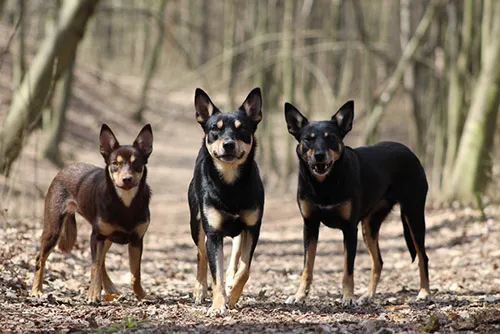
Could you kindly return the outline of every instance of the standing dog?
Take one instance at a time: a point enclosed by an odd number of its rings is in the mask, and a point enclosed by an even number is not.
[[[214,284],[212,305],[209,312],[223,315],[226,311],[226,304],[231,308],[238,302],[244,286],[248,279],[252,257],[259,237],[264,203],[264,189],[254,157],[256,148],[254,134],[262,116],[262,101],[260,89],[255,87],[250,93],[238,110],[234,112],[222,113],[212,102],[207,94],[202,89],[196,89],[195,96],[196,119],[203,129],[205,136],[195,164],[194,174],[189,186],[188,195],[190,211],[190,223],[192,237],[198,249],[197,280],[194,290],[195,303],[201,303],[207,295],[207,258]],[[224,287],[223,239],[226,235],[234,238],[230,262],[226,275],[226,287]]]
[[[375,145],[353,149],[343,144],[343,138],[351,129],[354,116],[354,102],[350,101],[341,107],[331,120],[310,122],[291,104],[285,103],[285,116],[289,132],[298,140],[297,152],[299,163],[298,189],[297,200],[304,222],[304,267],[300,285],[295,295],[288,298],[286,302],[290,304],[303,301],[308,294],[312,279],[320,222],[331,228],[338,228],[342,230],[344,239],[344,248],[343,305],[356,305],[353,292],[354,288],[353,273],[357,242],[357,231],[358,221],[362,222],[364,240],[372,260],[371,277],[367,292],[358,299],[358,303],[368,302],[374,295],[379,281],[383,263],[381,258],[378,240],[380,226],[395,204],[400,203],[405,240],[413,261],[418,254],[420,277],[420,290],[417,299],[426,298],[429,294],[428,261],[425,249],[425,224],[424,209],[428,186],[424,169],[416,156],[404,145],[392,142],[382,142]]]
[[[38,295],[42,293],[43,277],[45,262],[57,243],[62,252],[70,252],[76,240],[76,229],[75,212],[83,216],[93,226],[90,243],[92,260],[91,281],[88,293],[88,302],[96,302],[100,300],[102,286],[108,294],[119,294],[108,275],[105,266],[105,256],[112,243],[128,244],[132,287],[137,299],[143,298],[146,294],[142,287],[140,269],[144,235],[150,222],[149,202],[151,194],[150,189],[146,182],[147,170],[146,165],[152,150],[153,135],[151,125],[144,126],[132,145],[120,145],[109,127],[103,124],[100,134],[100,151],[107,165],[104,169],[85,163],[77,163],[69,165],[58,173],[50,185],[45,201],[44,222],[40,251],[36,259],[36,270],[31,294]]]

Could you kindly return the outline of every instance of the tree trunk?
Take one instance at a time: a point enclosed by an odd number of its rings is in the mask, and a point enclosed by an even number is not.
[[[226,90],[227,94],[227,102],[231,109],[233,108],[235,103],[234,98],[234,94],[233,83],[235,74],[233,70],[234,56],[234,52],[233,52],[235,40],[236,17],[234,0],[225,0],[223,4],[224,18],[223,41],[223,47],[222,58],[224,59],[222,69],[222,77],[224,82],[227,82]]]
[[[364,131],[360,138],[360,144],[364,145],[368,143],[369,139],[373,137],[387,105],[391,100],[397,89],[406,70],[411,63],[411,60],[421,43],[424,36],[430,26],[436,11],[436,6],[440,4],[440,0],[432,0],[427,6],[420,22],[417,27],[413,36],[406,46],[394,72],[388,80],[386,87],[375,103],[373,109],[366,122]]]
[[[283,95],[284,102],[285,101],[294,103],[294,75],[293,52],[293,39],[291,38],[293,35],[293,29],[294,9],[295,5],[294,1],[285,1],[284,6],[284,15],[282,35],[283,40],[282,43],[282,50],[284,58],[282,65]],[[292,169],[294,156],[293,141],[291,136],[286,136],[286,154],[285,171],[284,175],[286,179],[292,172]],[[285,188],[289,188],[287,184]]]
[[[20,20],[17,32],[17,36],[15,44],[15,54],[13,68],[13,89],[15,90],[19,85],[22,81],[26,70],[25,57],[25,30],[26,22],[25,18],[27,14],[26,11],[25,0],[17,0],[17,7],[19,15],[19,20]]]
[[[44,151],[44,156],[53,163],[60,167],[64,166],[60,153],[60,144],[63,138],[63,134],[66,122],[66,113],[72,93],[73,71],[75,63],[74,57],[70,62],[66,71],[63,77],[63,81],[58,83],[55,92],[55,101],[48,130],[48,137]]]
[[[146,72],[144,78],[141,89],[139,101],[137,108],[133,115],[133,118],[138,121],[143,121],[143,113],[147,106],[147,97],[150,85],[156,71],[157,64],[160,57],[165,33],[165,29],[164,18],[167,0],[161,0],[159,9],[157,15],[157,19],[158,29],[156,42],[153,50],[151,54],[146,68]]]
[[[474,4],[473,0],[464,0],[464,8],[461,38],[462,44],[458,49],[458,34],[450,34],[452,41],[450,47],[450,66],[448,79],[449,81],[449,89],[447,103],[447,142],[446,157],[444,169],[445,179],[450,177],[456,156],[459,141],[461,136],[466,115],[465,94],[465,86],[470,59],[470,50],[472,42],[472,35],[474,8]],[[456,10],[457,3],[449,3],[450,10]],[[450,17],[457,13],[451,13]],[[459,49],[458,53],[454,51]],[[458,28],[456,24],[455,28]]]
[[[500,54],[500,38],[491,38],[491,36],[500,36],[500,20],[496,19],[500,16],[500,2],[492,0],[491,4],[485,5],[491,0],[486,0],[484,8],[485,16],[491,18],[492,22],[483,22],[483,24],[491,29],[486,28],[483,37],[487,39],[481,41],[487,45],[483,49],[482,66],[478,81],[474,87],[470,109],[465,122],[463,133],[458,147],[457,156],[451,176],[447,194],[450,199],[458,199],[464,201],[471,201],[475,199],[476,194],[484,191],[489,170],[484,169],[490,158],[492,143],[494,139],[496,121],[500,103],[500,68],[497,64]]]
[[[12,164],[18,156],[22,148],[23,140],[29,133],[34,122],[38,120],[42,108],[50,97],[50,93],[53,86],[64,72],[75,55],[77,47],[84,34],[87,23],[99,0],[66,0],[62,8],[58,25],[54,32],[45,39],[22,82],[14,94],[9,111],[4,121],[3,130],[0,136],[0,173],[7,175]]]

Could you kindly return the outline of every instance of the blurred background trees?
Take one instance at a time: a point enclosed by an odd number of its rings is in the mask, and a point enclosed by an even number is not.
[[[122,117],[131,121],[147,120],[145,113],[155,101],[183,100],[190,109],[194,87],[200,86],[216,96],[223,110],[235,109],[241,96],[255,86],[261,86],[264,96],[265,116],[258,133],[260,144],[259,162],[266,182],[287,190],[294,183],[295,145],[287,134],[283,116],[283,102],[290,101],[312,119],[328,119],[346,99],[356,100],[355,130],[346,138],[349,145],[368,144],[380,140],[397,140],[408,144],[419,156],[426,168],[434,198],[469,202],[485,195],[495,173],[495,162],[498,158],[497,116],[500,103],[500,0],[296,0],[245,1],[241,0],[115,0],[104,1],[52,0],[0,0],[0,35],[6,36],[1,39],[0,90],[5,98],[0,106],[0,172],[7,175],[25,139],[33,129],[40,129],[47,139],[43,156],[60,165],[64,164],[59,145],[63,138],[66,114],[74,75],[80,72],[90,73],[98,82],[105,81],[130,92],[132,101]],[[150,112],[166,113],[170,110],[155,110]]]

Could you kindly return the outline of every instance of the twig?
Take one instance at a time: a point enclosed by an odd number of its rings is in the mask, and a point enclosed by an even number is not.
[[[23,19],[24,13],[22,9],[19,16],[19,17],[16,23],[13,31],[9,37],[7,44],[2,52],[0,56],[0,70],[2,66],[6,55],[9,51],[10,47],[17,32],[20,26]]]

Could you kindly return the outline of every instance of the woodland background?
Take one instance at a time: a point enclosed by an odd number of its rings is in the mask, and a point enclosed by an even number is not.
[[[261,86],[264,99],[264,117],[257,132],[259,143],[258,163],[266,186],[266,221],[273,229],[258,249],[283,255],[282,262],[272,259],[267,263],[299,263],[302,253],[282,254],[288,243],[272,243],[280,228],[291,236],[290,243],[300,249],[301,224],[295,198],[297,163],[293,138],[287,134],[282,105],[290,101],[310,119],[328,119],[346,100],[355,99],[354,131],[347,135],[346,143],[354,147],[386,139],[405,143],[419,156],[427,172],[430,188],[428,211],[432,239],[447,241],[431,250],[435,258],[447,260],[476,254],[480,258],[460,263],[462,270],[446,277],[464,278],[465,273],[473,271],[479,275],[469,279],[493,275],[493,281],[467,287],[465,294],[472,306],[480,294],[498,294],[498,255],[492,243],[498,244],[498,204],[500,197],[499,131],[500,87],[500,0],[252,0],[0,0],[0,221],[5,242],[0,253],[4,274],[22,278],[17,284],[3,275],[0,288],[16,292],[19,299],[2,299],[12,310],[12,319],[18,319],[17,310],[25,308],[27,292],[43,214],[43,198],[52,178],[62,166],[77,160],[103,165],[97,147],[100,124],[108,122],[122,144],[133,140],[144,123],[152,123],[155,139],[148,177],[153,188],[152,217],[156,224],[153,248],[165,247],[174,253],[168,259],[182,264],[183,279],[192,284],[195,252],[188,235],[186,191],[203,134],[194,117],[194,89],[201,86],[222,110],[233,111],[253,87]],[[431,305],[421,305],[414,320],[402,313],[403,325],[394,320],[396,330],[416,330],[428,324]],[[83,265],[78,281],[86,285],[88,263],[70,260],[69,273]],[[90,261],[83,250],[88,243],[87,233],[78,238],[81,245],[75,256]],[[439,289],[458,290],[442,275]],[[254,295],[258,301],[262,293],[259,278],[254,278]],[[457,317],[439,314],[440,324],[456,322]],[[162,255],[148,250],[151,261],[165,261]],[[393,216],[388,231],[401,229]],[[64,270],[55,272],[50,281],[65,277]],[[47,328],[89,327],[76,321],[68,326]],[[498,324],[500,316],[495,314],[486,324]],[[27,329],[14,320],[11,329]],[[296,279],[279,283],[295,287]],[[284,275],[300,267],[287,266]],[[296,309],[285,309],[293,319]],[[285,298],[273,289],[277,301]],[[116,272],[128,270],[117,263]],[[364,317],[355,312],[352,322]],[[175,245],[187,254],[176,254]],[[356,262],[369,266],[369,259]],[[175,267],[169,269],[175,282]],[[277,320],[289,316],[278,313]],[[189,291],[182,283],[178,289]],[[159,275],[151,268],[150,276]]]

